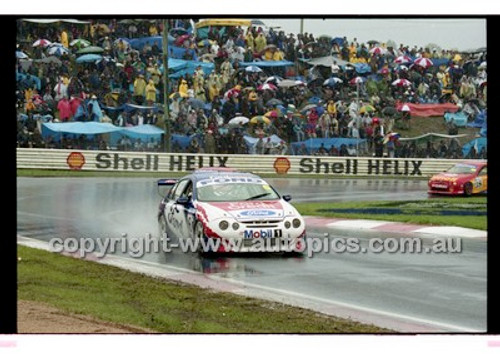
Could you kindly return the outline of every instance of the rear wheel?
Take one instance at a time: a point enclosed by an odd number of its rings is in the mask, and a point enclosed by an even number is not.
[[[473,191],[473,186],[471,182],[468,182],[464,184],[464,195],[467,196],[471,196]]]

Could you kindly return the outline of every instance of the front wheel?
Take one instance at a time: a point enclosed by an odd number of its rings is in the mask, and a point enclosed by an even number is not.
[[[473,190],[473,186],[471,182],[467,182],[464,186],[464,195],[468,197],[472,195]]]

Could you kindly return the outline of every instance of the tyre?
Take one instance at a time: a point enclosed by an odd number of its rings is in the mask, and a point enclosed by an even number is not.
[[[471,182],[468,182],[464,184],[464,195],[468,197],[472,195],[473,190],[473,186]]]

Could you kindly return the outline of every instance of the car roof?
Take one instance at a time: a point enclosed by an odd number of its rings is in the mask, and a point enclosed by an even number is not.
[[[215,178],[242,178],[240,177],[249,178],[257,178],[261,179],[261,177],[254,174],[248,172],[244,172],[228,169],[217,169],[200,169],[185,177],[188,177],[195,181],[206,179]]]

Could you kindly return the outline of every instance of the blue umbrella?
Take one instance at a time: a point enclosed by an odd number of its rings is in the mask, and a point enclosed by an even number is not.
[[[48,49],[48,54],[53,55],[60,56],[64,54],[68,54],[69,52],[69,50],[67,48],[59,46],[55,46]]]
[[[311,97],[308,101],[308,103],[313,104],[318,104],[320,102],[321,98],[316,96]]]
[[[101,55],[93,54],[86,54],[81,56],[76,59],[76,63],[84,63],[95,62],[102,59],[103,58]]]
[[[334,87],[339,84],[344,82],[340,79],[336,77],[332,77],[324,81],[323,85],[326,86]]]

